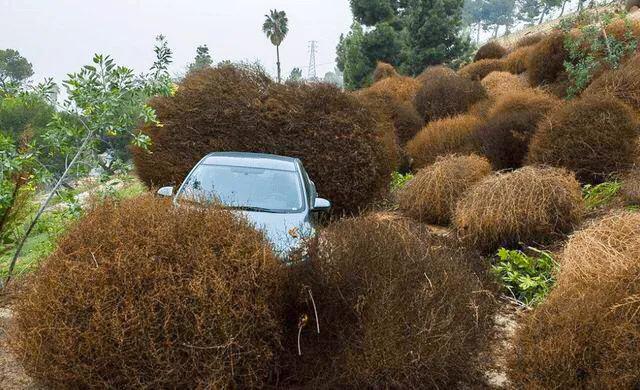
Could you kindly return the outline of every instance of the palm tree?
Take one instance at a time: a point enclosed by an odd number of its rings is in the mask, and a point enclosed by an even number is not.
[[[281,82],[281,70],[279,52],[279,47],[286,36],[288,32],[288,19],[284,11],[278,11],[274,9],[270,11],[270,15],[265,15],[266,19],[263,25],[262,30],[276,47],[277,53],[277,72],[278,82]]]

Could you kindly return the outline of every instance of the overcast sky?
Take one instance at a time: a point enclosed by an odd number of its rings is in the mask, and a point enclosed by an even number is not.
[[[207,44],[216,63],[222,60],[258,60],[275,76],[275,48],[261,31],[264,15],[271,9],[285,10],[288,16],[290,32],[281,47],[281,59],[285,78],[293,67],[301,67],[306,78],[309,59],[308,41],[318,40],[317,60],[319,77],[334,69],[335,49],[340,33],[346,33],[351,23],[352,17],[347,0],[66,0],[0,0],[0,49],[15,48],[32,63],[35,71],[34,80],[39,81],[44,77],[54,77],[58,82],[64,79],[67,73],[77,71],[81,66],[90,62],[94,53],[110,54],[118,64],[134,68],[138,73],[147,70],[154,60],[154,37],[159,34],[165,35],[173,52],[172,73],[182,73],[188,63],[192,61],[198,45]]]

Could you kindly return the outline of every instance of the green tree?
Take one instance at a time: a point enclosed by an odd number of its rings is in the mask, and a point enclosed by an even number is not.
[[[341,37],[337,50],[338,56],[337,60],[338,68],[344,72],[344,84],[346,89],[356,89],[371,83],[372,79],[371,74],[375,66],[363,50],[363,44],[365,36],[362,26],[356,21],[354,21],[349,32],[346,37]]]
[[[37,167],[35,155],[29,147],[28,140],[23,140],[19,146],[13,138],[0,130],[0,164],[1,168],[0,173],[0,247],[4,248],[12,239],[13,233],[16,227],[23,219],[28,211],[24,205],[31,197],[35,189],[30,183]]]
[[[402,49],[402,44],[400,34],[396,31],[392,25],[386,22],[381,22],[376,25],[374,29],[365,33],[362,42],[362,51],[367,58],[370,65],[374,67],[379,60],[396,66],[400,64]]]
[[[413,75],[419,74],[428,66],[452,61],[467,51],[470,44],[468,37],[463,37],[459,35],[462,25],[462,14],[463,0],[410,0],[406,15],[406,40],[405,49],[406,61],[401,68],[406,72]]]
[[[553,9],[561,6],[563,2],[563,0],[541,0],[541,2],[543,6],[538,23],[540,25],[543,21],[545,16]]]
[[[504,25],[507,33],[514,21],[515,0],[485,0],[482,5],[481,14],[481,18],[486,28],[493,27],[493,37],[496,38],[498,34],[499,27]]]
[[[210,54],[207,44],[197,47],[196,52],[196,56],[193,63],[189,64],[188,69],[189,72],[196,70],[202,69],[211,66],[213,62],[212,58]]]
[[[483,26],[482,19],[482,8],[485,0],[465,0],[464,5],[462,11],[462,16],[463,24],[469,26],[475,26],[475,40],[476,46],[479,42],[480,38],[480,33]]]
[[[292,69],[290,74],[287,80],[287,82],[298,82],[302,81],[303,77],[302,71],[300,68],[296,67]]]
[[[518,7],[517,19],[523,21],[528,25],[534,25],[539,18],[542,10],[542,2],[539,0],[519,0]]]
[[[405,73],[418,74],[427,66],[446,62],[452,62],[459,57],[467,55],[471,47],[469,39],[460,35],[463,27],[462,16],[463,0],[350,0],[351,8],[355,19],[347,36],[341,35],[337,49],[337,66],[344,74],[345,87],[349,89],[360,88],[371,83],[371,74],[379,60],[392,64]]]
[[[50,149],[41,135],[47,131],[47,126],[55,111],[50,97],[55,86],[50,79],[33,87],[17,86],[12,95],[5,91],[4,97],[0,97],[0,168],[0,237],[0,248],[6,248],[19,237],[20,228],[28,214],[33,211],[31,206],[36,187],[51,176],[51,160],[57,160],[49,154]],[[55,146],[60,145],[63,141],[56,141]]]
[[[334,69],[336,70],[328,72],[324,75],[323,80],[324,83],[332,84],[342,89],[344,85],[343,80],[343,73],[338,69]]]
[[[55,111],[53,105],[46,99],[34,93],[28,93],[23,92],[15,94],[5,94],[5,96],[0,98],[0,128],[5,134],[11,136],[15,141],[23,134],[25,130],[29,130],[35,134],[32,135],[38,135],[44,132]]]
[[[33,71],[32,64],[28,62],[26,58],[22,57],[18,51],[11,49],[7,49],[3,50],[0,50],[0,90],[7,90],[11,87],[12,88],[21,84],[27,79],[33,75]]]
[[[146,104],[149,98],[156,95],[171,95],[175,90],[167,69],[171,59],[171,52],[164,37],[159,35],[155,49],[156,59],[149,73],[136,76],[133,70],[116,64],[109,56],[95,55],[91,64],[83,67],[79,72],[70,74],[69,79],[63,82],[69,96],[62,106],[63,112],[56,112],[48,126],[48,131],[44,140],[57,144],[61,154],[71,154],[72,157],[46,197],[18,243],[9,268],[5,284],[9,282],[14,268],[24,244],[44,211],[62,184],[81,161],[88,165],[96,162],[89,159],[94,155],[93,150],[100,144],[103,137],[112,137],[125,134],[136,146],[148,147],[150,141],[149,137],[139,131],[134,130],[142,123],[149,123],[159,125],[154,110]],[[37,150],[37,145],[32,145],[27,150]]]
[[[397,15],[399,3],[395,0],[350,0],[350,4],[355,20],[364,25],[373,26],[384,21],[388,21]]]
[[[281,68],[279,48],[281,44],[288,32],[288,20],[285,11],[278,11],[275,9],[270,11],[271,14],[265,15],[266,20],[263,24],[262,30],[274,46],[276,46],[277,58],[277,76],[278,82],[281,82]]]

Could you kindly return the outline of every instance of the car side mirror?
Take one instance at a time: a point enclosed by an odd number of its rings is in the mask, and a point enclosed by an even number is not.
[[[317,212],[325,212],[329,211],[331,207],[331,203],[327,199],[321,198],[319,198],[319,197],[315,199],[312,211]]]
[[[173,186],[166,186],[161,188],[157,191],[157,195],[164,197],[171,197],[173,196],[174,188]]]

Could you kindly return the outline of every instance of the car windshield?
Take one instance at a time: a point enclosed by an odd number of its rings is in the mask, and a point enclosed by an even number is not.
[[[186,200],[200,202],[206,202],[217,201],[230,208],[252,211],[279,212],[294,212],[301,211],[303,207],[303,200],[299,178],[295,171],[247,167],[219,165],[204,165],[199,166],[190,176],[178,195],[178,200]]]

